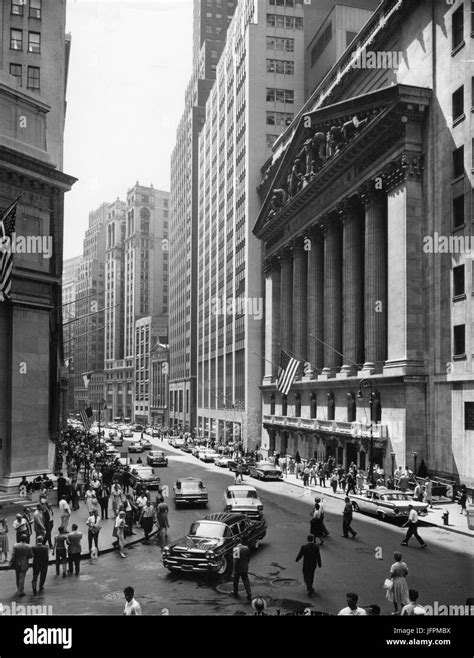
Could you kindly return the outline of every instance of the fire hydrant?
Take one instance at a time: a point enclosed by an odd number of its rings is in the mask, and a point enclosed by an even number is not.
[[[443,522],[445,526],[449,525],[449,514],[448,510],[445,510],[442,516]]]

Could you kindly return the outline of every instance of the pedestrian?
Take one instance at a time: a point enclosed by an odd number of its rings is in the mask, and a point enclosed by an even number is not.
[[[114,527],[113,536],[116,537],[116,542],[114,542],[114,546],[119,548],[119,550],[121,557],[125,558],[126,554],[124,553],[125,541],[124,533],[125,527],[125,511],[121,510],[118,514],[115,521]]]
[[[348,538],[350,532],[353,538],[357,537],[357,533],[352,529],[351,524],[353,516],[353,509],[352,504],[349,497],[345,497],[345,504],[343,512],[343,537]]]
[[[359,469],[356,476],[356,483],[358,492],[360,495],[363,491],[364,487],[364,475],[361,469]]]
[[[27,534],[21,534],[19,542],[14,544],[10,564],[11,568],[15,569],[17,590],[16,595],[20,597],[25,596],[24,587],[25,578],[29,567],[29,559],[33,557],[33,552],[27,541]]]
[[[67,533],[69,521],[71,513],[71,510],[68,502],[64,496],[62,496],[59,505],[59,510],[61,522],[61,526]]]
[[[310,469],[309,478],[309,483],[310,485],[314,483],[315,487],[317,484],[317,470],[315,466],[316,465],[312,465]]]
[[[134,589],[131,587],[126,587],[124,590],[124,594],[126,602],[123,614],[125,616],[138,616],[142,615],[142,610],[141,606],[138,602],[134,597]]]
[[[89,553],[92,557],[92,545],[94,544],[97,550],[97,555],[99,552],[99,545],[98,543],[100,531],[102,527],[99,517],[96,509],[88,518],[86,522],[88,529],[88,543]]]
[[[414,494],[413,496],[415,501],[422,502],[423,500],[424,495],[423,492],[423,488],[420,482],[417,481],[417,483],[414,490]]]
[[[60,573],[60,565],[62,565],[63,577],[64,579],[66,577],[67,557],[67,540],[68,536],[67,529],[62,526],[59,526],[57,534],[54,540],[52,555],[56,555],[56,559],[55,563],[56,567],[56,575],[58,576]]]
[[[461,506],[461,510],[460,513],[463,514],[465,513],[467,516],[466,504],[467,506],[467,489],[465,484],[462,484],[460,488],[460,492],[459,505]]]
[[[319,479],[319,486],[325,488],[326,486],[326,472],[324,466],[320,463],[318,467],[317,472]]]
[[[405,493],[407,490],[409,482],[409,476],[407,470],[405,470],[405,471],[401,476],[398,482],[398,487],[400,491]]]
[[[330,479],[330,484],[333,490],[333,493],[336,494],[338,485],[338,477],[336,471],[333,471],[333,472]]]
[[[114,516],[117,516],[120,506],[122,502],[122,496],[123,492],[121,486],[115,481],[111,489],[112,505]]]
[[[303,484],[306,488],[309,485],[310,469],[307,464],[304,468],[303,473]]]
[[[98,498],[101,511],[101,516],[102,520],[108,519],[108,511],[110,492],[110,486],[106,484],[101,486],[100,495]]]
[[[22,479],[19,484],[19,496],[23,498],[26,498],[28,493],[29,486],[30,486],[26,478],[26,476],[23,476]]]
[[[356,480],[352,472],[350,471],[347,476],[346,481],[346,496],[350,493],[356,494],[357,493],[355,488],[356,484]]]
[[[3,563],[7,561],[9,548],[8,531],[8,524],[6,518],[0,518],[0,563]]]
[[[140,522],[145,534],[145,540],[148,540],[153,528],[154,521],[155,515],[155,510],[148,498],[145,505],[142,509],[140,516]]]
[[[138,497],[136,499],[137,510],[138,516],[138,521],[139,523],[142,517],[142,513],[148,502],[148,497],[144,494],[146,493],[142,491]]]
[[[157,513],[158,533],[160,533],[163,529],[165,534],[165,538],[167,538],[167,529],[169,528],[168,513],[169,509],[167,504],[164,502],[160,502],[157,507]]]
[[[323,529],[321,515],[320,505],[316,502],[313,508],[311,515],[310,528],[310,532],[312,536],[319,538],[321,546],[324,542],[322,538],[323,534]]]
[[[247,595],[247,601],[251,601],[252,598],[251,593],[251,588],[248,575],[248,571],[250,558],[250,551],[247,545],[241,540],[238,545],[233,550],[233,594],[236,599],[239,595],[238,590],[239,580],[242,579]]]
[[[308,594],[310,596],[315,592],[313,585],[315,571],[317,567],[321,568],[321,558],[319,549],[315,543],[314,536],[311,534],[307,536],[307,543],[301,547],[296,559],[296,563],[303,557],[303,577],[307,588]]]
[[[46,529],[43,542],[45,544],[47,543],[51,550],[53,546],[51,534],[54,524],[54,514],[53,509],[51,505],[48,501],[46,496],[43,496],[39,499],[42,506],[44,523]]]
[[[428,477],[425,482],[425,501],[430,507],[431,508],[433,507],[432,502],[432,481]]]
[[[33,520],[34,530],[36,538],[39,536],[44,537],[46,530],[42,505],[39,503],[37,506],[33,516]]]
[[[426,612],[425,608],[420,604],[418,602],[419,595],[418,590],[410,589],[408,593],[409,599],[409,603],[403,607],[401,612],[401,616],[407,616],[405,615],[414,616],[425,616]]]
[[[29,539],[30,535],[28,522],[21,513],[17,513],[15,519],[13,523],[13,529],[16,534],[16,542],[19,543],[21,542],[21,538],[24,534],[27,539],[27,543],[29,543]]]
[[[324,537],[326,537],[330,534],[327,529],[325,525],[324,518],[325,520],[324,508],[324,504],[320,497],[316,497],[315,500],[315,505],[319,504],[320,508],[322,533]]]
[[[48,546],[44,545],[44,537],[36,536],[36,545],[32,546],[33,560],[32,566],[33,570],[32,589],[35,596],[38,592],[37,588],[38,576],[39,578],[39,592],[44,591],[44,586],[48,570],[49,554]]]
[[[69,568],[69,574],[72,574],[74,569],[76,575],[80,575],[80,562],[82,549],[81,544],[83,535],[78,530],[77,524],[72,524],[72,531],[68,535],[67,542],[68,546]]]
[[[367,616],[367,611],[363,608],[358,607],[358,594],[350,592],[346,594],[347,606],[339,611],[338,616]]]
[[[63,474],[61,471],[57,479],[57,497],[58,507],[60,502],[65,493],[66,483],[66,479]]]
[[[392,581],[393,585],[391,589],[387,590],[387,599],[393,602],[395,610],[395,613],[398,613],[398,605],[403,606],[409,604],[409,595],[406,577],[408,574],[408,568],[405,562],[402,562],[402,554],[396,551],[393,555],[395,561],[390,568],[390,573],[389,577]]]
[[[409,539],[414,535],[421,546],[421,548],[426,548],[427,545],[419,535],[417,530],[418,526],[418,515],[412,504],[409,504],[408,507],[410,511],[407,522],[401,527],[409,527],[404,540],[401,545],[407,546]]]

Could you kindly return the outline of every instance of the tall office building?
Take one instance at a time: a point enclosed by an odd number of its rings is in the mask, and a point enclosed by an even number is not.
[[[43,247],[13,255],[13,274],[10,300],[0,302],[0,405],[0,489],[14,489],[23,475],[30,476],[48,471],[52,465],[53,441],[59,438],[61,405],[65,391],[62,368],[62,341],[61,292],[63,229],[63,198],[76,180],[62,172],[66,88],[70,38],[65,36],[65,0],[52,3],[35,0],[6,0],[0,4],[0,213],[19,197],[16,218],[16,236],[41,238]]]
[[[170,231],[169,255],[170,273],[169,349],[170,369],[169,379],[170,395],[169,424],[190,431],[197,426],[196,407],[196,383],[197,349],[196,325],[197,311],[197,232],[198,210],[198,136],[205,119],[205,105],[216,76],[217,63],[224,45],[228,24],[234,12],[236,3],[224,0],[194,0],[194,70],[185,94],[185,108],[177,130],[176,141],[171,160]]]
[[[67,410],[72,413],[75,409],[74,392],[74,344],[76,333],[76,310],[77,290],[79,279],[79,273],[82,256],[78,256],[64,261],[63,267],[62,286],[62,304],[63,328],[64,358],[67,374],[68,381],[67,404]]]

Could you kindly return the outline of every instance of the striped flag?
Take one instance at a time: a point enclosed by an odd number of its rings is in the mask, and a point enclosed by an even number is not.
[[[300,363],[301,362],[291,357],[286,351],[282,350],[280,360],[280,366],[277,383],[277,388],[283,395],[287,395],[291,387],[297,372]]]
[[[86,409],[80,411],[81,420],[82,420],[84,427],[87,433],[90,429],[91,425],[91,420],[93,417],[93,411],[91,407],[87,407]]]
[[[4,301],[10,297],[13,267],[13,255],[11,247],[11,237],[15,230],[16,214],[18,203],[20,196],[6,209],[0,220],[1,229],[0,258],[0,301]]]

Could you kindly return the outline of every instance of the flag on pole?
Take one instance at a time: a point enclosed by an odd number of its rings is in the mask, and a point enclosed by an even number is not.
[[[80,411],[80,414],[82,422],[84,426],[84,429],[88,432],[91,426],[91,420],[93,417],[93,411],[91,407],[87,407],[87,408]]]
[[[83,383],[85,388],[87,389],[89,385],[90,379],[90,374],[84,374],[83,377]]]
[[[0,252],[0,302],[10,297],[13,267],[13,255],[11,245],[11,237],[15,230],[16,214],[18,204],[20,197],[18,197],[6,210],[2,215],[0,222],[1,233]]]
[[[291,387],[297,372],[300,363],[301,362],[291,357],[286,351],[281,350],[280,365],[277,383],[277,388],[283,395],[287,395]]]

